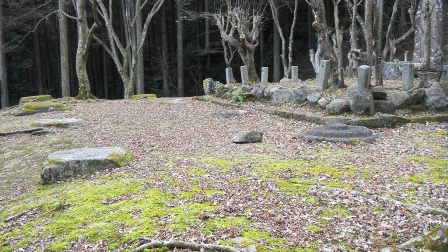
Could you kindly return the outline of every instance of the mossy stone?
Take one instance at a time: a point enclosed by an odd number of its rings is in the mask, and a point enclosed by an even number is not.
[[[52,99],[54,98],[50,95],[40,95],[36,96],[32,96],[24,97],[20,98],[19,104],[24,104],[30,102],[38,102],[47,101]]]
[[[424,247],[424,248],[429,250],[432,251],[439,252],[448,251],[448,227],[444,227],[438,226],[434,228],[425,236],[425,237],[423,241]]]
[[[134,100],[151,99],[155,99],[158,97],[154,94],[137,94],[139,95],[135,95],[131,96],[131,99]]]
[[[29,102],[25,104],[21,107],[19,115],[27,115],[31,114],[48,112],[57,111],[62,111],[70,109],[70,106],[56,102],[48,101],[43,101],[39,102]]]

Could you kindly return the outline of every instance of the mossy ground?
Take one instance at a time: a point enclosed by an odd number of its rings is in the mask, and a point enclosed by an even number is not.
[[[409,210],[404,207],[352,194],[355,190],[371,195],[386,196],[402,201],[442,208],[444,204],[436,200],[445,190],[446,136],[438,123],[383,131],[385,136],[374,144],[345,145],[324,143],[314,144],[305,143],[292,137],[311,126],[295,123],[285,131],[286,119],[268,118],[276,127],[267,130],[265,144],[236,146],[222,142],[238,127],[226,132],[227,127],[246,123],[244,117],[231,122],[206,117],[201,109],[202,103],[164,106],[141,106],[141,102],[119,101],[119,105],[111,101],[104,106],[96,102],[76,104],[75,109],[61,113],[88,120],[92,128],[74,129],[54,129],[58,134],[39,137],[24,135],[8,137],[0,144],[0,163],[7,165],[0,172],[2,199],[0,203],[0,250],[10,251],[15,249],[57,251],[74,251],[73,244],[102,245],[111,251],[128,250],[137,244],[129,242],[136,238],[167,239],[174,237],[180,240],[225,244],[243,248],[254,245],[259,251],[316,251],[325,249],[335,251],[363,250],[362,243],[369,241],[367,250],[377,251],[383,247],[403,242],[433,223],[443,222],[443,218]],[[126,167],[65,183],[45,186],[39,184],[39,172],[49,152],[63,149],[111,145],[127,148],[136,156],[130,164],[128,157],[118,157]],[[8,122],[29,125],[24,116]],[[179,127],[186,121],[192,124],[198,118],[194,129]],[[116,110],[133,103],[137,104],[128,111]],[[128,118],[129,111],[138,111],[139,118],[132,115]],[[97,107],[101,108],[103,117],[99,121]],[[32,115],[30,119],[39,119],[40,115]],[[10,216],[20,216],[8,221]],[[203,138],[207,143],[196,141]],[[412,234],[402,232],[410,229]],[[355,241],[365,238],[360,244]]]

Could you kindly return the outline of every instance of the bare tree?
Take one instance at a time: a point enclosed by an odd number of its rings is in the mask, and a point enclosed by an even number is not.
[[[184,96],[184,71],[183,50],[183,30],[182,9],[182,0],[178,0],[177,3],[177,75],[178,79],[177,88],[177,95],[181,97]]]
[[[3,7],[3,3],[0,3],[0,90],[1,94],[0,101],[1,99],[0,108],[8,107],[9,103],[8,83],[7,74],[6,61],[6,57],[4,41],[4,29],[3,31],[4,24]]]
[[[286,44],[287,42],[283,33],[282,27],[280,24],[278,11],[279,7],[278,1],[274,0],[268,0],[272,14],[273,19],[276,27],[276,31],[279,35],[282,43],[281,48],[282,48],[282,52],[280,56],[284,70],[284,78],[289,78],[290,76],[292,64],[293,40],[294,42],[294,30],[296,25],[297,19],[297,13],[299,1],[297,0],[294,1],[293,20],[290,29],[290,34],[288,42],[288,62],[286,59]]]
[[[426,1],[424,6],[423,19],[424,33],[423,52],[424,58],[423,56],[422,69],[425,70],[429,70],[431,63],[431,37],[432,39],[431,30],[431,16],[433,9],[433,5],[429,2],[431,1]],[[418,87],[418,88],[422,88],[426,86],[427,82],[428,75],[427,72],[423,72],[420,76],[420,81]]]
[[[316,32],[318,40],[318,47],[316,52],[310,49],[310,59],[317,74],[319,67],[319,63],[321,59],[330,60],[332,68],[331,80],[329,81],[334,82],[334,74],[336,73],[336,69],[335,65],[336,61],[329,36],[329,28],[327,24],[325,4],[324,5],[324,0],[306,0],[312,11],[314,17],[314,21],[312,25]]]
[[[358,42],[358,34],[359,36],[358,28],[358,24],[357,20],[358,14],[358,0],[353,0],[353,4],[350,0],[344,0],[347,4],[348,10],[351,16],[350,37],[350,50],[348,54],[347,53],[348,59],[348,64],[349,62],[348,70],[349,76],[354,76],[356,73],[359,66],[359,62],[360,58],[359,56],[360,52]]]
[[[163,81],[163,91],[165,96],[170,96],[169,81],[168,50],[168,43],[166,15],[166,5],[163,5],[161,9],[161,25],[162,53],[162,58],[161,65],[162,63]]]
[[[59,23],[59,27],[60,61],[61,85],[61,93],[62,97],[70,97],[70,80],[69,57],[69,45],[67,27],[67,18],[64,14],[67,8],[66,4],[66,0],[58,0],[59,8],[59,15],[58,19]]]
[[[254,57],[255,51],[259,44],[259,31],[263,16],[262,17],[261,4],[255,5],[247,2],[239,1],[237,5],[233,6],[231,0],[226,0],[225,4],[221,8],[218,13],[211,14],[219,30],[222,39],[227,43],[233,47],[236,48],[241,59],[248,69],[249,73],[249,81],[258,83],[259,79],[256,69]]]
[[[78,45],[76,55],[76,71],[78,79],[79,85],[79,89],[77,97],[79,99],[88,99],[95,98],[91,92],[90,82],[88,76],[86,67],[87,63],[87,56],[94,30],[97,28],[98,24],[95,21],[89,29],[87,18],[86,0],[77,0],[74,2],[77,16],[76,16],[78,31]],[[95,12],[95,8],[93,11]]]
[[[127,99],[131,97],[134,93],[134,85],[136,81],[138,69],[137,70],[137,65],[140,53],[143,49],[143,46],[146,38],[149,25],[153,17],[159,10],[164,2],[164,0],[157,0],[152,7],[146,16],[144,24],[138,39],[136,37],[136,31],[137,21],[148,1],[136,0],[135,5],[133,7],[129,1],[124,1],[124,10],[123,27],[126,35],[124,40],[118,35],[113,24],[114,9],[113,0],[97,0],[93,2],[98,4],[98,11],[101,17],[104,22],[108,39],[108,45],[98,37],[94,36],[95,40],[102,45],[111,57],[116,67],[124,86],[124,98]]]
[[[344,67],[343,46],[343,34],[341,30],[339,18],[339,8],[341,1],[342,0],[333,0],[334,9],[335,31],[333,42],[334,46],[334,54],[336,55],[337,65],[337,74],[338,76],[336,85],[340,88],[341,88],[345,87],[344,80]]]

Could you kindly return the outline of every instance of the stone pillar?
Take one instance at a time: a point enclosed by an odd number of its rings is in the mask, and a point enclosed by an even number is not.
[[[321,60],[320,63],[318,77],[318,83],[317,90],[326,90],[329,86],[329,81],[331,69],[331,61],[329,60]]]
[[[268,81],[269,72],[269,68],[267,67],[262,67],[261,76],[261,82],[263,83],[267,83]]]
[[[229,67],[225,69],[226,73],[226,84],[231,84],[234,82],[233,75],[234,77],[233,73],[233,69],[230,67]]]
[[[295,83],[299,81],[299,80],[298,76],[299,70],[298,66],[292,66],[292,81]]]
[[[372,69],[370,66],[365,65],[361,65],[358,69],[358,74],[357,85],[358,89],[368,89],[370,86],[371,81]]]
[[[240,67],[241,75],[241,83],[243,84],[247,84],[249,79],[248,70],[246,66],[242,66]]]
[[[443,71],[441,79],[441,81],[448,81],[448,65],[444,65],[443,67]]]
[[[405,91],[412,89],[414,86],[414,64],[409,62],[405,62],[403,65],[402,76],[402,86],[403,90],[407,90]]]

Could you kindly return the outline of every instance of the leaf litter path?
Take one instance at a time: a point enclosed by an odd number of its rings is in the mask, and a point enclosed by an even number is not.
[[[83,119],[86,123],[84,127],[72,130],[56,129],[57,134],[39,137],[24,135],[1,138],[0,161],[4,167],[0,170],[1,220],[0,242],[6,250],[47,248],[52,250],[87,251],[110,250],[126,250],[137,244],[129,243],[136,238],[143,237],[160,240],[173,239],[205,243],[216,243],[244,248],[255,246],[259,251],[368,250],[377,250],[383,247],[401,243],[424,232],[437,224],[447,224],[447,217],[393,203],[387,199],[397,200],[404,203],[447,210],[448,154],[447,123],[413,124],[396,129],[378,129],[383,136],[374,144],[361,144],[306,143],[298,135],[314,126],[310,123],[293,121],[251,110],[243,116],[228,118],[215,117],[213,113],[229,109],[217,105],[185,99],[158,99],[151,101],[103,101],[77,102],[74,110],[47,114],[40,114],[18,118],[4,113],[0,115],[2,127],[22,127],[34,119],[73,117]],[[41,165],[50,151],[81,146],[116,146],[129,149],[135,156],[135,161],[128,167],[63,184],[51,186],[41,186],[38,182]],[[265,132],[264,142],[260,144],[238,145],[231,143],[231,136],[244,129]]]

